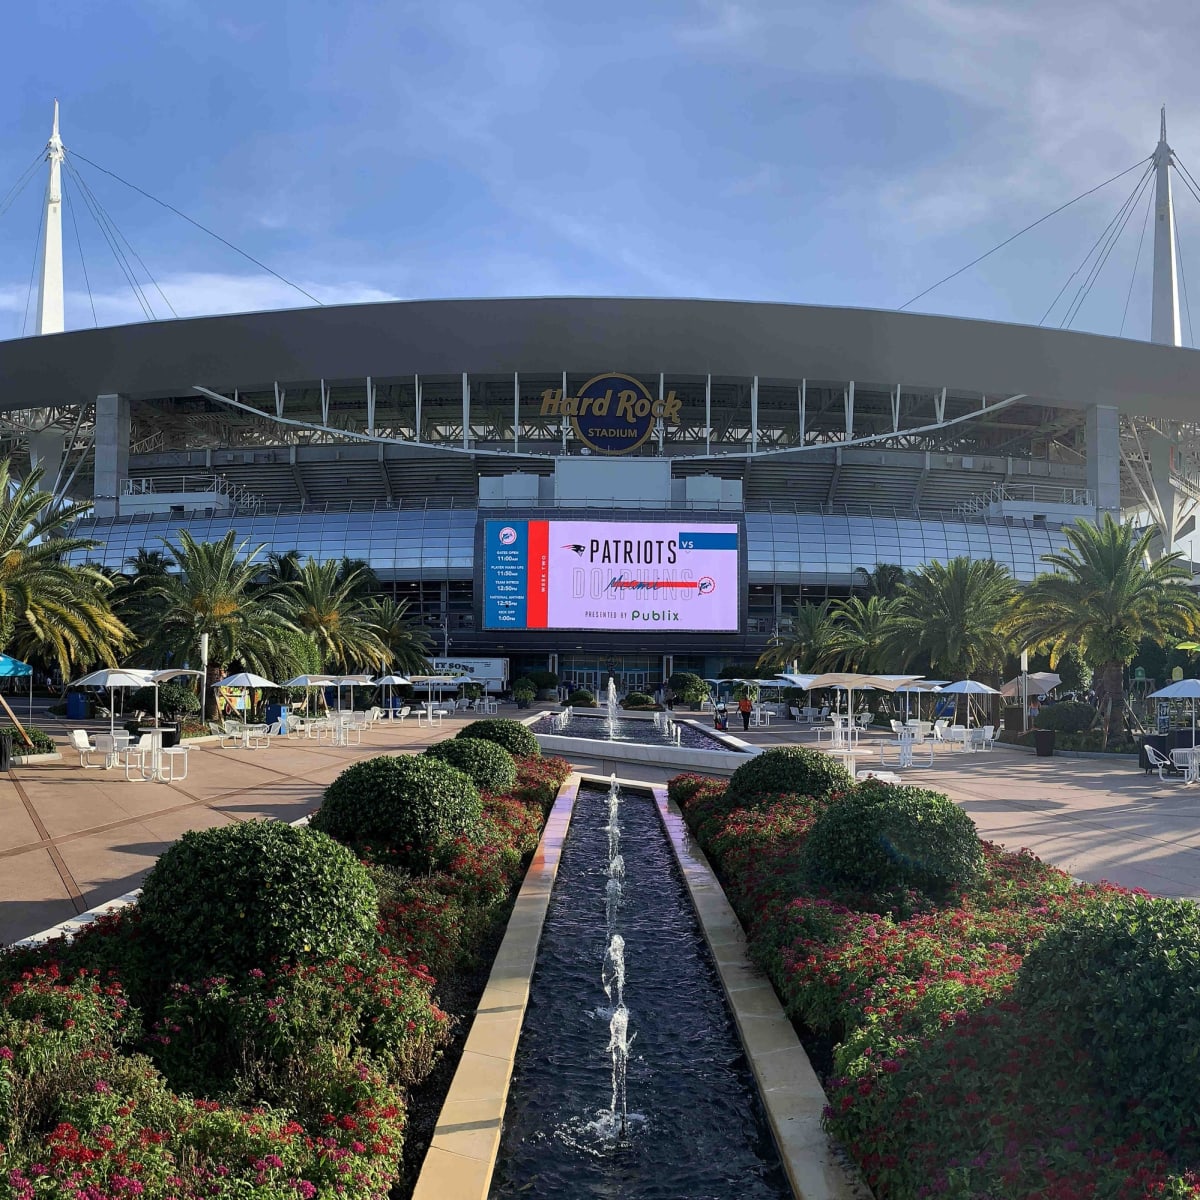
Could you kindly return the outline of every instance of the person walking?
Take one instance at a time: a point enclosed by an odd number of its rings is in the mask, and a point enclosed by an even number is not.
[[[744,730],[748,731],[750,722],[750,718],[752,711],[752,703],[748,695],[743,695],[738,702],[738,710],[742,717]]]

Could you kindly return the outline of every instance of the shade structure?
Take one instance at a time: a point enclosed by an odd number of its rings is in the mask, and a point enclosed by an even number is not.
[[[967,695],[968,699],[967,710],[967,727],[970,727],[971,714],[969,697],[976,695],[1001,695],[1000,691],[978,681],[969,679],[946,684],[940,690],[941,694]]]
[[[314,674],[297,676],[293,679],[286,681],[281,686],[285,688],[310,688],[330,685],[334,683],[335,676]]]
[[[99,687],[108,689],[110,693],[110,734],[115,732],[115,691],[119,688],[139,688],[152,685],[153,681],[149,670],[134,668],[104,668],[90,673],[72,682],[67,688]]]
[[[28,720],[32,723],[33,677],[33,669],[31,665],[4,654],[0,654],[0,678],[14,678],[29,677],[29,697]]]
[[[851,672],[831,672],[813,676],[808,686],[809,691],[827,687],[844,689],[848,692],[847,711],[852,716],[854,711],[853,704],[853,694],[855,690],[872,689],[894,692],[897,688],[921,680],[921,675],[879,675]]]
[[[1061,677],[1055,672],[1031,672],[1025,677],[1031,695],[1040,695],[1048,692],[1062,683]],[[1017,677],[1004,683],[1000,690],[1000,694],[1008,698],[1017,698],[1021,696],[1022,676]]]
[[[1190,699],[1192,711],[1192,744],[1194,749],[1196,745],[1197,725],[1197,700],[1200,696],[1200,679],[1183,679],[1175,682],[1149,694],[1147,698],[1166,699]]]

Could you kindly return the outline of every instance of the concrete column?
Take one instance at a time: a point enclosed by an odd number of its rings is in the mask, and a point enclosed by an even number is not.
[[[119,499],[124,483],[128,479],[130,438],[130,414],[128,398],[119,395],[107,394],[96,397],[95,431],[94,509],[96,517],[114,517],[119,515]]]
[[[1115,406],[1093,405],[1086,409],[1087,484],[1095,499],[1098,520],[1102,520],[1104,514],[1109,513],[1119,522],[1121,515],[1120,478],[1119,413]]]

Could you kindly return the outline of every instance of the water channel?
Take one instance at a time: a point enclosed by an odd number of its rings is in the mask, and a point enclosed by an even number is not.
[[[545,924],[512,1083],[491,1194],[492,1200],[563,1200],[592,1197],[608,1200],[780,1200],[791,1195],[717,976],[651,796],[623,789],[617,802],[604,787],[585,785],[579,792]]]

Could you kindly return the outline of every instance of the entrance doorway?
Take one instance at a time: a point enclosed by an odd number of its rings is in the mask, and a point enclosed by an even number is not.
[[[661,668],[659,659],[641,655],[630,655],[619,658],[603,659],[596,655],[577,654],[573,655],[560,654],[560,680],[574,688],[586,688],[602,702],[610,675],[614,678],[618,695],[623,696],[632,690],[652,694],[660,685]]]

